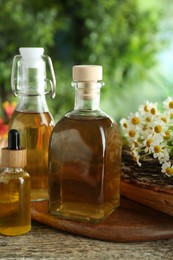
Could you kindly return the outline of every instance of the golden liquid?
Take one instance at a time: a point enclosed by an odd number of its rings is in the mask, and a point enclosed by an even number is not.
[[[29,174],[25,172],[17,173],[6,173],[2,172],[4,173],[0,173],[0,233],[6,235],[10,236],[14,236],[23,234],[27,232],[31,229],[31,213],[30,206],[31,208],[30,201],[30,178]]]
[[[50,213],[67,218],[86,220],[98,223],[111,213],[113,210],[119,206],[120,192],[119,190],[120,176],[121,140],[117,125],[113,124],[109,118],[94,119],[90,120],[86,119],[70,118],[64,117],[54,128],[50,143],[49,176],[49,209]]]
[[[30,174],[31,178],[31,200],[42,200],[48,198],[48,151],[49,141],[53,126],[52,118],[48,112],[42,113],[29,113],[19,112],[15,111],[10,121],[9,130],[13,128],[18,130],[20,134],[20,142],[22,146],[27,148],[27,162],[26,171]]]

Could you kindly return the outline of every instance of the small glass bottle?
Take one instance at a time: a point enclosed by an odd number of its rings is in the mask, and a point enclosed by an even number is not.
[[[74,110],[66,114],[54,127],[50,141],[49,154],[49,211],[51,214],[61,216],[65,218],[83,220],[99,223],[112,213],[114,209],[118,207],[120,202],[120,172],[121,150],[121,136],[117,124],[105,113],[99,108],[100,94],[100,89],[103,85],[102,81],[102,66],[92,65],[73,66],[73,85],[75,88],[75,105]]]
[[[26,149],[21,148],[19,142],[19,134],[17,130],[11,129],[8,135],[8,147],[2,149],[2,160],[1,164],[4,169],[0,173],[0,233],[6,235],[10,236],[14,236],[23,234],[27,232],[31,229],[31,207],[30,190],[31,186],[30,177],[28,173],[23,169],[26,165]]]
[[[18,103],[9,123],[9,129],[15,128],[19,131],[21,138],[21,145],[27,149],[27,165],[26,170],[30,173],[31,179],[31,197],[32,201],[36,201],[43,200],[48,198],[48,152],[49,140],[54,124],[52,116],[49,111],[46,100],[45,95],[50,93],[53,98],[55,95],[55,79],[54,72],[51,60],[48,56],[43,55],[44,49],[42,48],[20,48],[20,55],[15,56],[13,62],[11,80],[12,90],[15,95],[18,96]],[[51,75],[50,80],[46,75],[46,66],[48,62]]]

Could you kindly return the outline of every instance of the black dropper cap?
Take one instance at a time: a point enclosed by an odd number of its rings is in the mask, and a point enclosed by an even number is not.
[[[19,132],[15,129],[11,129],[8,134],[8,149],[11,150],[19,150],[21,149],[20,144],[20,137]]]

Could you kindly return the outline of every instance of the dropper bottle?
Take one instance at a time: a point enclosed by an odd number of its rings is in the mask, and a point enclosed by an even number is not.
[[[29,174],[23,169],[26,165],[26,149],[20,148],[20,139],[19,132],[15,129],[11,129],[8,134],[8,147],[2,149],[2,160],[1,164],[4,168],[0,174],[0,233],[6,235],[10,236],[14,236],[23,234],[27,232],[31,229],[31,207],[30,190],[31,186]]]

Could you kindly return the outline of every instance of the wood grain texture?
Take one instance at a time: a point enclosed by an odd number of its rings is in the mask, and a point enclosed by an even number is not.
[[[27,151],[26,149],[16,150],[10,150],[7,148],[3,148],[1,151],[1,157],[2,155],[1,164],[2,167],[19,168],[24,168],[26,166],[27,162]]]
[[[15,237],[9,237],[0,235],[0,259],[19,260],[29,259],[34,260],[48,259],[50,260],[54,259],[59,260],[82,260],[86,259],[91,260],[161,260],[172,260],[173,252],[173,239],[134,243],[118,243],[101,241],[94,239],[85,238],[81,236],[74,235],[54,229],[40,223],[33,221],[32,224],[32,230],[28,233],[24,235]]]
[[[68,232],[75,234],[97,239],[101,240],[117,242],[127,242],[144,241],[164,239],[173,238],[173,221],[172,217],[154,210],[130,200],[123,198],[121,200],[121,206],[102,223],[100,224],[91,224],[86,222],[74,221],[63,219],[53,216],[48,213],[48,202],[38,202],[32,203],[32,219],[38,221],[56,229]]]
[[[130,199],[148,206],[159,211],[167,214],[171,216],[173,216],[173,195],[159,191],[149,190],[151,189],[146,189],[142,187],[138,186],[133,183],[129,182],[129,183],[125,181],[121,180],[121,194]]]

